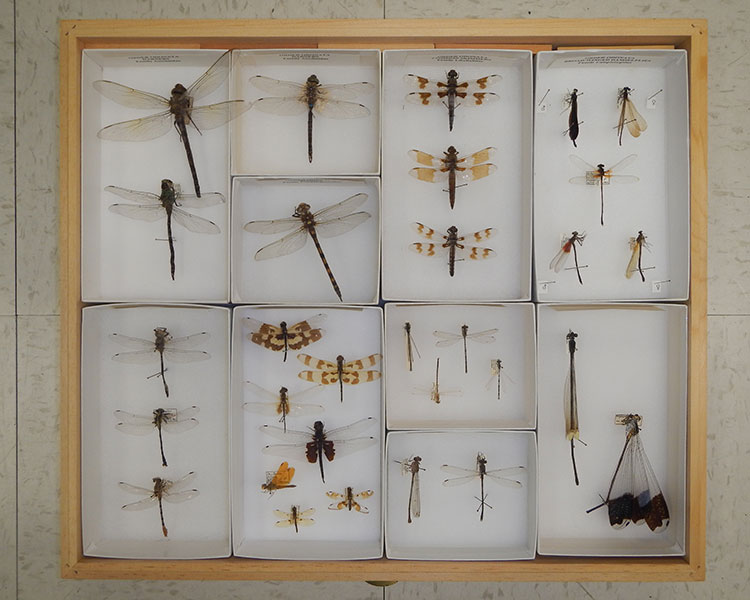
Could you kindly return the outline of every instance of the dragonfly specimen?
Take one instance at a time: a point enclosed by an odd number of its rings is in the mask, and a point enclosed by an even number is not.
[[[309,516],[315,513],[315,508],[309,508],[302,511],[299,506],[293,504],[289,512],[278,510],[274,510],[274,514],[281,519],[275,522],[277,527],[294,527],[295,532],[299,533],[299,526],[308,526],[313,525],[315,521]]]
[[[335,456],[343,456],[366,448],[377,443],[377,438],[371,436],[350,438],[345,436],[356,435],[364,431],[377,421],[372,417],[367,417],[349,425],[326,431],[323,422],[317,420],[309,431],[295,431],[267,425],[260,427],[261,431],[271,436],[284,441],[295,440],[295,443],[268,445],[263,448],[262,452],[266,454],[298,459],[304,455],[309,463],[313,464],[318,462],[322,480],[325,482],[323,460],[324,456],[329,462],[334,460]]]
[[[440,467],[445,472],[457,475],[457,477],[444,479],[443,486],[456,486],[475,481],[479,478],[480,484],[480,497],[474,497],[481,503],[476,511],[480,513],[480,521],[484,520],[484,507],[494,508],[486,503],[487,496],[484,492],[484,480],[488,478],[498,484],[508,487],[518,488],[522,487],[522,482],[509,478],[523,474],[526,469],[522,466],[487,470],[487,460],[484,454],[480,452],[476,458],[476,466],[472,469],[468,469],[445,464]]]
[[[255,260],[264,260],[289,255],[304,247],[309,234],[313,241],[330,281],[339,300],[343,301],[342,293],[329,265],[318,238],[331,238],[348,232],[372,216],[367,212],[350,212],[363,204],[367,199],[367,194],[359,193],[339,202],[312,213],[308,204],[300,203],[296,208],[292,217],[266,221],[252,221],[245,224],[244,229],[250,233],[271,234],[292,231],[280,239],[258,250],[255,255]]]
[[[154,331],[154,340],[149,340],[132,337],[116,333],[110,334],[110,339],[124,346],[138,349],[133,351],[118,353],[111,358],[117,361],[134,364],[149,364],[158,356],[160,364],[160,371],[149,378],[157,375],[161,378],[166,396],[169,397],[169,388],[165,378],[165,358],[169,361],[177,363],[186,363],[210,359],[210,354],[204,351],[187,349],[206,342],[210,336],[206,331],[174,339],[165,327],[156,327]]]
[[[469,81],[460,81],[458,72],[452,68],[447,74],[447,81],[432,81],[428,78],[412,74],[405,75],[406,83],[420,91],[408,93],[405,99],[409,102],[426,106],[441,104],[445,105],[448,110],[449,124],[449,130],[452,131],[454,121],[455,109],[463,104],[470,106],[479,106],[499,100],[499,96],[492,92],[484,91],[489,87],[494,85],[501,80],[501,76],[496,74]]]
[[[643,283],[645,281],[645,277],[644,270],[647,269],[642,266],[642,254],[644,248],[649,248],[650,244],[646,242],[647,236],[643,235],[643,231],[639,230],[637,236],[629,238],[629,245],[631,252],[631,256],[626,269],[625,276],[629,280],[636,271],[640,274]]]
[[[306,370],[298,373],[298,378],[321,385],[332,385],[338,383],[340,390],[340,401],[343,402],[344,394],[343,388],[344,384],[351,385],[357,385],[361,383],[375,381],[381,377],[380,371],[367,369],[373,366],[382,358],[380,354],[372,354],[366,357],[351,361],[346,361],[342,355],[338,355],[334,362],[319,359],[306,354],[298,354],[297,357],[300,361],[315,370]]]
[[[583,94],[579,92],[575,87],[570,93],[565,96],[565,102],[566,106],[569,110],[568,119],[568,128],[565,133],[567,134],[575,147],[577,147],[576,140],[579,134],[579,127],[581,123],[578,120],[578,97]]]
[[[499,332],[497,328],[482,331],[474,333],[469,333],[469,326],[463,323],[460,334],[442,331],[434,331],[433,334],[439,340],[435,343],[437,347],[445,347],[450,346],[461,340],[463,344],[465,373],[468,373],[468,361],[467,340],[471,340],[478,343],[485,344],[495,343],[496,339],[493,335]]]
[[[414,149],[409,151],[409,155],[418,163],[426,166],[413,168],[409,171],[410,175],[422,181],[433,182],[443,182],[447,180],[449,197],[450,209],[454,208],[457,187],[487,176],[496,171],[497,166],[487,161],[495,154],[496,148],[488,147],[463,158],[459,158],[459,154],[455,147],[451,145],[444,153],[444,157],[436,157],[422,151]]]
[[[122,506],[122,510],[133,511],[146,509],[158,504],[163,536],[168,537],[168,531],[164,521],[163,506],[163,501],[174,503],[182,503],[199,495],[199,489],[184,489],[186,485],[191,484],[195,477],[195,472],[191,472],[179,479],[174,481],[158,477],[152,478],[153,486],[149,488],[136,486],[123,482],[119,482],[119,487],[126,492],[139,495],[147,495],[144,499],[131,503]]]
[[[148,141],[165,135],[174,126],[184,146],[192,176],[196,195],[201,196],[200,186],[188,135],[188,125],[192,124],[199,133],[221,126],[244,112],[250,106],[242,100],[231,100],[204,106],[195,106],[196,101],[212,93],[222,84],[229,74],[230,53],[226,52],[200,77],[188,89],[179,83],[175,84],[169,98],[131,88],[111,81],[101,80],[93,82],[93,87],[105,96],[123,106],[141,109],[159,109],[159,113],[143,118],[116,123],[103,128],[98,133],[98,138],[119,141]]]
[[[411,323],[405,321],[404,328],[406,347],[406,357],[409,371],[413,371],[414,354],[421,358],[417,346],[413,339],[411,331]]]
[[[467,236],[458,236],[458,227],[452,226],[448,228],[447,235],[443,235],[431,228],[419,222],[414,222],[411,227],[418,233],[429,240],[437,240],[437,243],[429,243],[418,242],[410,245],[411,249],[421,255],[431,257],[436,256],[444,251],[448,251],[448,260],[449,274],[452,278],[455,273],[455,263],[466,259],[473,260],[487,259],[496,256],[495,251],[489,248],[466,245],[467,238],[471,241],[478,242],[490,238],[498,231],[494,228],[487,228],[473,233]]]
[[[620,109],[620,115],[616,128],[620,147],[622,144],[622,138],[623,132],[626,127],[632,137],[639,137],[641,133],[647,129],[647,124],[645,119],[640,114],[635,107],[631,99],[633,89],[628,87],[618,89],[617,104]]]
[[[441,389],[439,383],[439,366],[440,360],[439,356],[436,361],[435,379],[430,388],[414,387],[413,389],[413,393],[421,394],[426,392],[429,396],[431,400],[437,404],[440,404],[442,397],[450,395],[460,395],[461,391],[457,389]]]
[[[408,505],[408,515],[407,522],[412,524],[412,518],[419,518],[421,514],[420,486],[419,479],[419,471],[427,470],[420,466],[423,459],[419,456],[414,456],[401,461],[394,461],[401,465],[401,475],[410,474],[411,478]]]
[[[336,500],[328,506],[330,510],[339,510],[346,509],[351,512],[353,509],[363,514],[369,514],[369,509],[361,505],[358,501],[368,498],[375,494],[373,490],[366,490],[355,494],[352,487],[346,487],[343,494],[332,491],[329,491],[325,494],[330,498]]]
[[[280,465],[276,471],[266,471],[266,482],[261,485],[262,490],[269,493],[271,497],[277,490],[296,487],[297,486],[291,483],[295,472],[294,467],[289,467],[288,462],[284,461]]]
[[[490,359],[490,366],[491,376],[485,387],[488,391],[494,379],[497,378],[497,399],[502,401],[504,394],[504,387],[505,379],[513,383],[511,379],[505,374],[501,359]]]
[[[277,393],[271,392],[250,381],[245,381],[256,396],[264,398],[264,402],[247,402],[243,404],[243,408],[250,412],[271,416],[279,415],[279,421],[286,431],[287,416],[309,416],[319,414],[324,411],[324,407],[316,404],[299,404],[298,400],[304,397],[321,391],[321,386],[314,386],[290,395],[288,388],[282,386]]]
[[[154,410],[150,416],[132,414],[118,409],[113,413],[117,419],[116,428],[125,433],[136,435],[146,435],[156,430],[158,431],[159,445],[162,462],[162,466],[168,466],[164,451],[163,444],[162,432],[175,433],[181,433],[192,429],[198,425],[198,421],[194,416],[200,411],[196,405],[182,410],[158,408]]]
[[[566,377],[564,393],[564,413],[566,433],[566,438],[570,443],[571,455],[575,484],[579,486],[579,478],[575,460],[574,447],[574,443],[577,438],[580,442],[580,437],[577,404],[577,390],[575,364],[575,353],[577,349],[576,339],[579,335],[571,330],[566,335],[569,357],[569,365]]]
[[[583,267],[579,265],[576,244],[582,247],[586,234],[579,234],[578,231],[573,231],[571,235],[563,238],[560,251],[555,256],[550,263],[549,269],[559,273],[565,266],[570,255],[573,254],[576,273],[580,284],[583,285],[580,269]]]
[[[373,84],[366,82],[359,82],[348,84],[322,84],[314,73],[308,77],[304,84],[287,81],[282,81],[259,75],[252,77],[249,81],[258,88],[275,96],[260,98],[253,103],[253,107],[267,113],[283,116],[296,116],[307,113],[307,126],[308,159],[311,164],[313,160],[313,115],[337,119],[348,119],[368,116],[371,112],[365,105],[351,101],[361,96],[372,92],[376,89]]]
[[[248,336],[252,342],[273,351],[283,351],[283,362],[287,360],[287,353],[289,349],[298,350],[320,340],[323,335],[323,330],[318,327],[326,319],[327,315],[320,313],[290,326],[285,321],[281,321],[278,326],[262,322],[250,317],[246,317],[246,321],[252,331]]]
[[[657,532],[667,527],[669,523],[669,512],[665,499],[644,449],[640,436],[642,417],[636,414],[617,414],[615,418],[615,424],[626,426],[626,440],[609,487],[606,499],[602,498],[603,502],[595,507],[587,510],[587,514],[605,505],[608,507],[610,526],[617,529],[627,526],[631,521],[637,525],[645,521],[651,530]]]
[[[594,166],[578,157],[574,155],[569,156],[570,160],[576,167],[585,171],[585,175],[576,176],[569,179],[570,183],[599,186],[601,207],[600,214],[600,222],[603,227],[604,223],[604,186],[613,183],[634,183],[639,181],[638,176],[620,174],[616,172],[630,165],[638,157],[634,153],[627,156],[612,166],[606,169],[603,163]]]
[[[104,190],[138,204],[113,204],[108,207],[110,211],[130,218],[150,222],[157,221],[166,215],[167,239],[169,246],[171,279],[175,280],[175,261],[174,238],[172,232],[172,220],[193,233],[220,234],[220,228],[211,221],[187,212],[182,208],[202,208],[216,205],[225,202],[223,195],[217,192],[210,193],[199,196],[181,193],[180,188],[168,179],[162,179],[161,184],[161,191],[159,195],[147,192],[136,191],[114,186],[107,186]]]

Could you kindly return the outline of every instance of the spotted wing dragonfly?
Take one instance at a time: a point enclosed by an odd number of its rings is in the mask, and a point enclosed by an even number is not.
[[[246,317],[245,322],[252,329],[248,337],[252,342],[273,351],[283,351],[283,361],[286,361],[288,349],[298,350],[320,340],[323,335],[323,330],[319,327],[325,320],[327,315],[320,313],[290,326],[285,321],[281,321],[278,326],[262,322],[250,317]]]
[[[243,408],[250,412],[271,416],[279,416],[279,423],[282,423],[283,429],[286,430],[287,416],[309,416],[319,414],[324,411],[324,407],[316,404],[300,404],[297,400],[320,392],[323,388],[318,385],[291,394],[286,387],[281,386],[277,393],[271,392],[250,381],[246,381],[253,394],[265,401],[261,402],[247,402],[243,404]]]
[[[380,354],[372,354],[358,360],[346,361],[342,355],[338,355],[335,362],[319,359],[306,354],[298,354],[297,358],[304,364],[315,370],[303,370],[297,375],[301,379],[322,385],[330,385],[339,384],[340,392],[340,401],[343,402],[344,394],[344,384],[351,385],[357,385],[361,383],[370,382],[380,379],[381,375],[380,371],[367,369],[376,364],[382,358]]]
[[[300,526],[309,526],[315,523],[314,519],[310,518],[310,515],[314,514],[316,509],[311,507],[302,511],[298,505],[292,505],[289,512],[278,510],[274,510],[274,514],[281,519],[274,524],[278,527],[293,527],[298,534]]]
[[[346,487],[343,494],[331,490],[325,494],[335,502],[329,505],[329,510],[341,510],[346,509],[350,512],[354,510],[363,514],[369,514],[369,509],[361,505],[359,501],[366,499],[374,495],[374,490],[365,490],[355,494],[352,487]]]
[[[423,256],[432,257],[443,254],[447,251],[448,257],[449,276],[453,277],[455,273],[455,262],[465,260],[482,260],[496,256],[496,252],[489,248],[467,245],[466,241],[480,242],[491,237],[497,233],[497,228],[487,228],[473,233],[467,236],[459,236],[457,227],[453,226],[449,227],[445,235],[419,222],[413,222],[412,227],[417,233],[430,240],[437,240],[437,243],[429,243],[417,242],[410,245],[411,250]]]

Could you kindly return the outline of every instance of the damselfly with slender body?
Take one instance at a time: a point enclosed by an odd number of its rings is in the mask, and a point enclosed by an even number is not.
[[[291,483],[295,472],[294,467],[289,467],[288,462],[284,461],[280,465],[276,471],[266,471],[266,482],[261,485],[261,489],[266,492],[271,496],[278,490],[297,487]]]
[[[446,190],[449,195],[450,209],[454,208],[456,193],[456,188],[485,177],[496,171],[498,166],[487,162],[495,153],[497,148],[489,147],[459,159],[459,152],[452,145],[443,153],[444,157],[437,157],[419,150],[413,149],[409,151],[409,155],[418,163],[426,166],[410,169],[409,174],[422,181],[431,182],[447,182],[448,186]]]
[[[566,375],[564,394],[564,413],[566,434],[566,438],[570,443],[571,455],[575,484],[579,486],[579,478],[575,459],[574,448],[574,442],[577,438],[580,442],[580,436],[577,403],[577,389],[575,363],[575,353],[577,350],[577,344],[576,339],[579,335],[571,330],[566,334],[566,339],[569,355],[569,363]]]
[[[316,415],[324,412],[324,407],[316,404],[301,404],[297,402],[302,398],[318,393],[322,390],[321,386],[317,385],[291,394],[286,386],[281,386],[278,392],[274,393],[250,381],[245,381],[254,395],[265,400],[261,402],[245,402],[242,407],[249,412],[272,416],[278,416],[284,430],[286,429],[287,421],[287,416],[299,417]]]
[[[116,333],[110,334],[110,339],[124,346],[138,349],[133,351],[114,354],[112,359],[121,362],[136,364],[150,364],[158,357],[160,365],[160,371],[148,378],[157,375],[161,378],[166,396],[169,397],[169,388],[164,375],[165,371],[165,360],[177,363],[186,363],[206,360],[210,358],[210,354],[204,351],[187,349],[207,341],[211,335],[207,332],[202,332],[174,339],[165,327],[156,327],[154,331],[154,340],[149,340],[132,337]]]
[[[315,513],[316,508],[309,508],[302,511],[298,505],[292,505],[289,512],[278,510],[274,510],[274,514],[281,519],[274,524],[278,527],[293,527],[298,534],[300,526],[309,526],[314,524],[316,522],[310,516]]]
[[[490,359],[490,367],[491,375],[485,387],[488,391],[494,379],[497,378],[497,399],[502,400],[504,396],[505,381],[506,379],[513,384],[513,380],[504,373],[505,369],[502,363],[501,359]]]
[[[419,91],[409,93],[406,97],[407,102],[425,106],[443,104],[448,109],[449,125],[449,130],[452,131],[454,122],[455,109],[462,105],[473,106],[480,106],[500,100],[499,96],[492,92],[484,91],[489,87],[494,85],[503,78],[499,75],[495,74],[468,81],[460,81],[458,72],[452,69],[448,71],[446,81],[434,80],[413,74],[409,74],[405,76],[406,83]]]
[[[639,229],[637,236],[629,238],[629,246],[632,253],[625,272],[625,277],[629,279],[632,277],[633,273],[638,272],[643,282],[645,282],[645,277],[644,270],[654,267],[643,267],[642,263],[643,249],[650,247],[650,243],[646,242],[647,236]]]
[[[147,192],[136,191],[114,186],[107,186],[104,190],[139,204],[113,204],[108,207],[110,211],[133,219],[150,222],[157,221],[166,215],[167,239],[169,246],[171,279],[175,280],[175,262],[174,237],[172,233],[172,222],[174,221],[192,233],[219,234],[221,229],[211,221],[187,212],[182,208],[201,208],[213,206],[225,202],[223,195],[217,192],[210,193],[199,196],[181,193],[180,188],[168,179],[162,179],[161,184],[161,191],[159,195]]]
[[[341,510],[346,509],[350,512],[354,510],[363,514],[368,514],[370,510],[366,507],[361,505],[359,501],[366,499],[374,495],[374,490],[366,490],[354,494],[353,487],[346,487],[343,494],[329,490],[325,495],[336,501],[328,506],[330,510]]]
[[[318,116],[337,119],[346,119],[364,117],[370,115],[370,110],[362,104],[350,101],[375,90],[375,86],[367,82],[359,82],[348,84],[321,84],[317,76],[313,74],[308,77],[304,84],[279,80],[259,75],[253,77],[249,80],[253,85],[266,92],[271,93],[275,97],[263,97],[253,103],[253,108],[268,113],[281,116],[297,116],[307,113],[307,131],[308,159],[311,164],[313,160],[313,116]]]
[[[404,327],[407,363],[409,371],[413,371],[414,355],[421,358],[420,354],[411,333],[411,322],[405,322]]]
[[[415,386],[413,389],[413,393],[422,395],[426,393],[429,396],[430,400],[439,405],[443,396],[460,395],[462,392],[458,389],[445,389],[440,387],[439,378],[439,370],[440,358],[436,357],[436,363],[435,378],[431,386],[426,388]]]
[[[600,224],[604,226],[604,186],[614,183],[621,183],[625,184],[639,182],[639,177],[631,175],[624,175],[617,172],[633,163],[637,157],[634,153],[627,156],[607,169],[602,162],[595,166],[574,155],[569,155],[570,161],[578,168],[584,171],[584,175],[573,177],[569,179],[570,183],[597,186],[600,192]]]
[[[402,476],[408,474],[411,476],[410,483],[410,487],[408,503],[408,512],[407,523],[412,524],[412,518],[419,518],[421,515],[421,506],[420,489],[419,472],[427,469],[421,467],[422,458],[419,456],[413,456],[401,461],[393,461],[401,465]]]
[[[260,427],[260,431],[283,441],[295,440],[294,443],[277,444],[265,446],[262,451],[265,454],[297,459],[304,457],[312,464],[318,462],[322,480],[325,481],[323,462],[324,457],[329,461],[333,461],[335,456],[342,456],[364,449],[377,443],[377,438],[371,436],[351,438],[341,437],[355,435],[364,431],[375,423],[376,419],[372,417],[367,417],[349,425],[326,431],[323,422],[317,420],[309,431],[295,431],[267,425]]]
[[[468,361],[467,340],[471,340],[478,343],[485,344],[495,343],[496,339],[493,335],[499,332],[497,328],[477,332],[473,333],[469,333],[469,326],[463,323],[460,334],[435,330],[432,334],[439,340],[435,342],[437,347],[445,347],[450,346],[462,340],[463,346],[465,373],[468,373]]]
[[[496,483],[506,487],[521,488],[522,482],[509,478],[525,473],[525,467],[521,466],[487,470],[487,460],[484,454],[479,451],[476,458],[476,466],[472,469],[457,467],[445,464],[440,467],[445,472],[457,475],[457,477],[445,479],[442,485],[451,487],[465,484],[480,479],[480,497],[474,497],[481,503],[476,511],[480,513],[480,521],[484,520],[484,507],[494,508],[486,503],[487,496],[484,492],[484,479],[488,478]]]
[[[610,526],[618,530],[632,522],[637,525],[645,522],[652,531],[659,532],[669,525],[669,513],[666,501],[644,449],[640,436],[642,417],[636,414],[616,414],[615,424],[626,426],[626,440],[609,487],[606,499],[602,498],[604,502],[586,511],[589,513],[605,505],[608,509]]]
[[[162,112],[144,118],[126,121],[110,125],[98,131],[98,138],[119,141],[147,141],[163,136],[174,126],[184,146],[193,180],[196,196],[201,197],[199,181],[188,136],[188,125],[192,124],[199,133],[221,126],[244,112],[250,105],[242,100],[232,100],[204,106],[194,106],[197,100],[215,91],[224,81],[229,74],[230,60],[230,51],[221,56],[209,69],[188,88],[177,82],[173,88],[169,99],[155,94],[134,89],[111,81],[101,80],[93,82],[93,87],[105,96],[123,106],[141,109],[158,109]]]
[[[622,143],[623,132],[626,127],[632,137],[639,137],[641,133],[647,129],[647,125],[646,121],[634,106],[631,97],[633,89],[628,87],[618,89],[617,104],[620,109],[620,113],[618,123],[616,127],[620,147]]]
[[[569,110],[568,119],[568,128],[565,132],[569,137],[575,147],[577,147],[576,141],[579,134],[579,126],[583,123],[578,121],[578,98],[583,94],[575,88],[571,92],[566,95],[564,101]]]
[[[495,251],[489,248],[465,245],[467,240],[477,242],[490,238],[498,231],[494,228],[487,228],[473,233],[467,236],[458,236],[458,227],[452,226],[448,228],[447,235],[443,235],[431,228],[419,222],[414,222],[411,227],[425,238],[438,241],[438,243],[428,243],[418,242],[410,245],[410,249],[421,255],[431,257],[448,253],[449,276],[453,277],[455,273],[455,262],[465,260],[482,260],[496,256]]]
[[[262,322],[251,317],[246,317],[245,322],[252,332],[247,337],[254,343],[270,350],[278,352],[283,351],[283,361],[286,362],[288,349],[298,350],[322,339],[323,331],[319,326],[328,318],[326,314],[320,313],[290,326],[285,321],[281,321],[278,326]]]
[[[195,489],[184,490],[185,486],[192,482],[195,477],[195,472],[191,472],[180,479],[173,481],[159,477],[152,478],[153,486],[149,488],[136,486],[123,482],[119,482],[119,487],[126,492],[139,495],[146,495],[147,497],[139,501],[123,505],[121,510],[132,511],[143,510],[158,504],[163,536],[168,537],[168,531],[164,521],[163,501],[174,503],[184,502],[199,495],[199,490]]]
[[[169,433],[180,433],[193,429],[199,423],[195,416],[200,411],[196,405],[185,409],[179,410],[171,408],[167,409],[160,408],[154,409],[150,416],[133,414],[120,410],[113,411],[117,419],[116,428],[125,433],[136,435],[146,435],[158,430],[159,445],[162,462],[162,466],[168,466],[164,451],[162,435],[163,430]]]
[[[258,250],[255,255],[255,260],[264,260],[289,255],[304,247],[309,236],[313,241],[330,281],[339,300],[343,301],[342,294],[318,239],[332,238],[348,232],[372,216],[368,213],[363,211],[351,213],[367,200],[367,194],[360,193],[313,213],[309,204],[301,202],[296,208],[292,217],[265,221],[252,221],[245,224],[244,229],[250,233],[271,234],[292,231],[280,239]]]
[[[583,285],[583,283],[580,271],[582,267],[578,262],[578,258],[576,244],[582,247],[586,234],[579,234],[578,231],[573,231],[569,237],[564,237],[560,249],[550,263],[549,269],[559,273],[565,266],[570,255],[572,254],[574,258],[575,270],[580,284]]]
[[[340,392],[340,401],[343,402],[344,396],[344,384],[351,385],[357,385],[361,383],[375,381],[381,377],[380,371],[367,369],[373,366],[383,357],[379,354],[372,354],[358,360],[346,361],[342,355],[338,355],[334,362],[319,359],[306,354],[298,354],[297,359],[314,370],[301,371],[297,376],[301,379],[322,385],[330,385],[339,384]]]

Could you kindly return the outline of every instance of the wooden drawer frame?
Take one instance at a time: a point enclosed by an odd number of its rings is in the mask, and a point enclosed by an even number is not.
[[[580,581],[646,581],[701,580],[705,579],[706,507],[707,151],[707,22],[703,20],[571,20],[437,20],[160,20],[62,21],[60,28],[60,217],[61,400],[60,413],[61,444],[61,571],[64,578],[239,580],[283,580]],[[365,561],[277,561],[230,558],[224,559],[171,561],[104,559],[83,556],[81,529],[80,361],[81,326],[80,141],[81,51],[87,48],[524,48],[533,50],[578,47],[660,47],[685,49],[688,53],[690,98],[691,239],[688,366],[687,533],[685,558],[593,558],[537,557],[534,561],[478,562],[369,560]]]

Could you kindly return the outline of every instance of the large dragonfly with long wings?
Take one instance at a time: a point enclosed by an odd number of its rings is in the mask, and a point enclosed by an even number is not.
[[[360,193],[313,213],[309,204],[300,202],[291,217],[273,220],[251,221],[244,225],[245,230],[252,233],[273,234],[292,231],[280,239],[259,249],[255,255],[255,260],[264,260],[289,255],[304,247],[309,236],[313,241],[330,281],[339,300],[343,301],[342,293],[319,242],[319,238],[332,238],[350,231],[371,217],[370,213],[364,211],[352,212],[367,200],[367,194]]]
[[[188,125],[192,125],[199,133],[221,126],[244,112],[249,106],[244,100],[231,100],[203,106],[195,106],[196,101],[212,93],[222,84],[229,74],[230,56],[229,50],[221,56],[206,72],[187,88],[180,83],[174,85],[169,98],[128,87],[118,83],[106,80],[93,81],[93,87],[110,100],[130,108],[160,110],[157,114],[142,118],[116,123],[103,128],[98,133],[98,138],[119,141],[146,141],[158,138],[164,135],[174,126],[184,146],[192,176],[196,195],[201,196],[200,186],[188,135]]]

